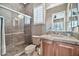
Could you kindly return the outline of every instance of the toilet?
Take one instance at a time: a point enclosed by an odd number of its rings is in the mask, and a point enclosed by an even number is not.
[[[33,55],[33,51],[34,52],[36,47],[40,45],[40,37],[38,36],[32,36],[32,40],[33,44],[29,45],[26,47],[25,48],[25,53],[28,57],[29,56]]]
[[[25,53],[28,57],[29,56],[33,55],[33,53],[35,50],[36,45],[30,44],[32,45],[30,45],[25,48]]]

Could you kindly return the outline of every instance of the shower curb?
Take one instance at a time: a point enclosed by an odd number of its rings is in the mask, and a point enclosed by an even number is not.
[[[22,55],[25,51],[23,51],[19,53],[14,55],[14,56],[18,56]]]

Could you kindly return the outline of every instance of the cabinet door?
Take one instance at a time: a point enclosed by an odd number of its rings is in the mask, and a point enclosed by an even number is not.
[[[56,55],[59,56],[73,56],[75,51],[74,46],[70,44],[60,43],[58,43],[57,48],[58,46],[56,53],[57,51]]]
[[[42,45],[43,49],[43,55],[46,56],[53,56],[54,54],[54,48],[51,41],[43,41],[43,47]]]
[[[79,56],[79,46],[75,46],[75,56]]]

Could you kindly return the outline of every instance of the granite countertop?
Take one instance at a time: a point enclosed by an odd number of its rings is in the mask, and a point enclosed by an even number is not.
[[[73,37],[61,35],[41,35],[40,37],[41,39],[45,39],[49,40],[54,41],[66,42],[67,43],[79,45],[79,40]]]

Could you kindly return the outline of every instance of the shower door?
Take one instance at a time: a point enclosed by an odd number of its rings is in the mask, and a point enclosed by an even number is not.
[[[4,36],[5,32],[4,25],[4,21],[3,17],[0,16],[0,55],[4,55],[6,53],[5,40],[5,34]]]

